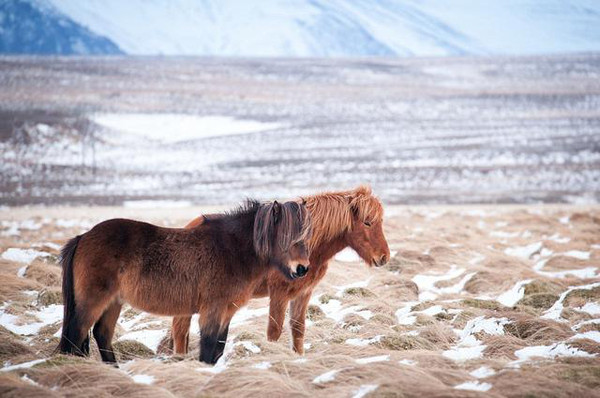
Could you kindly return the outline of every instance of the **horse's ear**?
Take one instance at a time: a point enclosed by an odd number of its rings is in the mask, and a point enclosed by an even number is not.
[[[306,206],[307,202],[305,198],[301,197],[301,204],[304,206]]]
[[[353,192],[351,195],[347,195],[346,198],[348,202],[348,205],[354,218],[358,218],[358,214],[359,212],[356,199],[357,197],[356,192]]]
[[[272,209],[275,222],[276,223],[279,221],[280,217],[281,209],[281,205],[275,200],[273,203]]]

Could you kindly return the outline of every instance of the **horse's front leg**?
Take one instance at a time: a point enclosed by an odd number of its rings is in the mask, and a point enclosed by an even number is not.
[[[200,327],[200,353],[199,360],[208,364],[214,365],[216,362],[215,356],[217,351],[217,346],[219,339],[219,335],[221,328],[219,317],[201,314],[199,319]]]
[[[241,305],[231,303],[224,311],[224,313],[219,312],[215,314],[205,316],[201,315],[200,320],[201,339],[200,344],[200,361],[211,364],[215,364],[223,354],[227,340],[229,327],[232,317]]]
[[[230,322],[227,322],[227,324],[223,326],[221,330],[218,335],[218,338],[214,355],[214,363],[215,363],[222,357],[227,340],[228,333],[229,327]]]
[[[294,351],[301,355],[304,354],[304,342],[305,324],[306,314],[312,292],[312,290],[306,292],[299,296],[290,303],[290,324],[293,341],[293,347]]]
[[[270,291],[270,300],[269,317],[267,333],[267,337],[269,341],[276,341],[281,337],[282,329],[285,319],[285,313],[287,305],[289,301],[284,292],[280,292],[276,290]]]

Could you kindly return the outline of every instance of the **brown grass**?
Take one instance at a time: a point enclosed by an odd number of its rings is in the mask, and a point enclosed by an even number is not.
[[[91,342],[92,358],[85,359],[55,355],[57,324],[44,326],[36,336],[19,336],[0,326],[0,365],[17,364],[40,358],[49,359],[33,367],[0,374],[0,396],[59,396],[74,397],[143,396],[188,397],[311,396],[352,397],[361,385],[376,385],[377,389],[369,396],[398,397],[544,397],[597,396],[600,385],[600,351],[596,342],[588,339],[571,340],[574,325],[593,316],[574,309],[586,302],[598,301],[598,289],[574,291],[567,297],[561,323],[540,317],[568,287],[596,282],[577,278],[549,279],[537,275],[532,268],[535,261],[510,257],[503,252],[505,248],[540,241],[556,253],[571,250],[592,250],[592,259],[598,259],[600,252],[588,246],[598,241],[591,234],[600,211],[593,207],[591,217],[580,214],[570,229],[558,222],[558,218],[574,213],[568,208],[535,208],[543,214],[531,214],[528,207],[519,209],[496,207],[485,217],[461,214],[462,208],[446,208],[443,214],[431,219],[423,215],[432,209],[425,207],[416,209],[398,208],[393,216],[386,218],[386,230],[391,249],[399,253],[383,268],[369,268],[361,264],[331,262],[328,274],[315,290],[319,298],[312,301],[308,310],[307,347],[303,362],[290,348],[290,331],[287,319],[279,342],[268,342],[266,336],[267,316],[251,318],[231,330],[227,350],[227,368],[220,373],[209,373],[210,368],[198,362],[198,335],[190,334],[190,354],[171,358],[166,336],[157,355],[139,342],[115,340],[114,346],[121,363],[118,369],[100,363],[95,342]],[[32,314],[51,304],[60,304],[60,268],[51,260],[35,259],[22,279],[15,275],[22,264],[0,260],[0,297],[3,313],[18,316],[21,323],[38,321]],[[481,332],[474,335],[485,347],[482,358],[456,362],[444,356],[444,351],[455,348],[468,321],[480,316],[510,319],[501,336]],[[419,290],[413,279],[418,274],[444,275],[452,264],[466,269],[462,276],[436,283],[437,288],[454,285],[466,273],[477,272],[461,293],[442,294],[428,301],[418,302]],[[529,346],[563,342],[598,357],[539,359],[512,368],[510,362],[516,360],[515,351]],[[492,367],[498,373],[479,381],[493,384],[487,393],[454,389],[455,385],[475,380],[469,373],[481,366]],[[497,302],[496,297],[523,279],[533,279],[525,288],[524,297],[515,307],[507,308]],[[414,324],[399,325],[395,312],[413,301],[412,311],[423,311],[439,304],[445,311],[436,315],[415,314]],[[332,304],[332,300],[340,301],[343,309],[353,306],[359,311],[370,311],[369,315],[350,312],[338,322],[326,316],[324,304]],[[500,239],[489,236],[489,230],[477,226],[482,219],[488,227],[508,231],[530,231],[531,236]],[[62,231],[49,225],[38,231],[26,231],[31,241],[47,241],[47,236]],[[169,211],[151,213],[161,220],[167,218],[172,225],[184,224],[197,213],[173,220]],[[323,383],[313,383],[314,378],[332,370],[339,371],[333,380]],[[569,243],[560,244],[541,238],[555,233],[572,238]],[[139,322],[160,321],[163,326],[149,325],[141,329],[166,328],[166,319],[148,315]],[[122,320],[133,320],[141,312],[127,307],[120,316]],[[132,375],[153,376],[153,383],[149,385],[134,383]],[[362,364],[355,360],[384,355],[389,360]],[[349,339],[371,339],[372,343],[357,346],[348,343]],[[600,330],[599,323],[579,327],[578,332]],[[268,299],[251,301],[252,309],[268,306]],[[367,286],[356,288],[342,287],[371,278]],[[3,238],[3,247],[24,247],[17,242]],[[590,262],[570,261],[570,267],[590,266]],[[243,346],[244,342],[254,344],[261,352],[253,352]],[[270,363],[266,369],[254,368],[264,362]],[[484,258],[472,265],[474,254]],[[565,266],[560,259],[554,261],[554,267]],[[117,337],[127,332],[119,325]],[[36,290],[38,294],[22,294],[28,290]],[[510,223],[504,227],[495,225],[503,222]],[[415,364],[399,363],[408,359]]]
[[[540,343],[564,340],[572,336],[574,333],[567,325],[550,320],[537,318],[531,318],[520,315],[516,316],[512,315],[513,321],[503,327],[506,333],[520,339]]]

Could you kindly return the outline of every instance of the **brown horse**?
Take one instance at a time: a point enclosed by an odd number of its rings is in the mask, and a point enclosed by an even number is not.
[[[306,311],[313,289],[325,275],[328,267],[328,262],[334,255],[348,246],[355,250],[369,266],[382,266],[390,259],[390,251],[383,232],[383,207],[368,187],[362,186],[350,191],[324,193],[303,198],[311,215],[312,227],[312,236],[309,241],[311,270],[303,280],[291,281],[271,271],[252,293],[254,298],[270,296],[270,313],[267,336],[270,341],[277,341],[281,334],[287,305],[290,301],[290,323],[293,340],[293,347],[296,352],[303,354]],[[175,353],[184,354],[188,351],[190,316],[182,316],[173,318],[172,341]],[[206,218],[201,216],[189,222],[186,228],[194,228],[203,223]]]
[[[93,325],[93,334],[98,344],[103,361],[116,362],[111,343],[115,325],[124,301],[144,311],[162,315],[184,315],[201,313],[201,335],[200,360],[213,365],[223,353],[230,321],[236,310],[246,304],[271,269],[289,280],[304,276],[308,270],[308,252],[306,242],[309,238],[310,218],[304,206],[295,202],[262,204],[249,200],[245,205],[230,213],[206,218],[202,224],[192,229],[170,229],[130,220],[116,219],[102,222],[86,233],[69,241],[62,250],[64,315],[62,336],[59,346],[60,352],[81,355],[89,354],[89,330]]]

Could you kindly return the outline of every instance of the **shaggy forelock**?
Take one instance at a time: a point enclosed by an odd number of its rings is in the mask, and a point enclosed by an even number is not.
[[[260,258],[267,259],[272,256],[275,245],[282,251],[287,251],[293,244],[310,238],[311,228],[310,214],[304,206],[296,202],[290,201],[291,202],[279,203],[280,212],[277,218],[274,211],[275,202],[264,204],[258,209],[255,219],[254,230],[254,246],[257,253]]]

